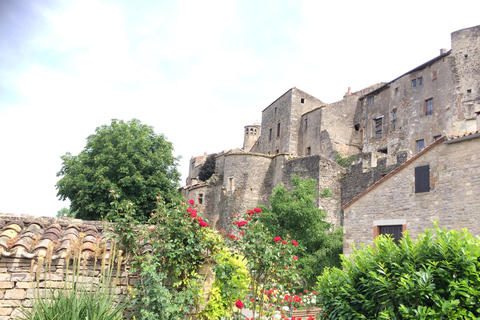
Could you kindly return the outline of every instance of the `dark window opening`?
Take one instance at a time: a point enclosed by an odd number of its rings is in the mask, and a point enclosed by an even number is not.
[[[276,115],[277,111],[277,107],[274,107],[274,112]]]
[[[468,94],[472,93],[472,89],[468,89],[467,92]]]
[[[388,154],[388,149],[386,148],[381,148],[383,149],[378,149],[377,152],[381,153]]]
[[[279,149],[277,149],[276,152],[276,154],[279,154]]]
[[[412,87],[416,87],[417,85],[417,81],[418,80],[414,79],[412,81]]]
[[[358,123],[354,125],[355,131],[359,131],[360,129],[360,124]]]
[[[415,167],[415,193],[429,192],[430,190],[430,176],[429,165],[424,165],[426,166]]]
[[[464,57],[467,58],[468,58],[468,54],[465,54]]]
[[[308,123],[308,118],[305,118],[304,123],[304,130],[307,131]]]
[[[395,89],[395,95],[397,95],[399,91],[399,89],[397,86]]]
[[[435,141],[441,138],[441,135],[438,135],[434,136],[434,141]]]
[[[311,155],[311,147],[307,147],[306,150],[306,155]]]
[[[433,98],[430,98],[425,101],[426,108],[425,115],[428,116],[433,114]]]
[[[278,123],[277,126],[277,137],[280,137],[280,123]]]
[[[418,78],[418,85],[421,86],[423,85],[423,77],[419,77],[421,78]]]
[[[382,117],[381,117],[374,119],[375,123],[375,138],[381,138],[382,136]]]
[[[374,101],[374,96],[370,96],[369,98],[368,96],[368,105],[371,106],[373,105]]]
[[[301,98],[301,102],[302,104],[306,101],[305,100],[304,98]]]
[[[269,131],[269,141],[273,140],[272,139],[272,128],[270,128]]]
[[[199,204],[203,204],[203,195],[201,192],[198,196],[198,202]]]
[[[392,130],[395,130],[396,128],[397,113],[397,109],[393,109],[392,112]]]
[[[382,235],[388,235],[394,240],[395,244],[399,244],[402,237],[403,227],[403,225],[391,225],[389,226],[379,226],[379,234]]]
[[[416,143],[417,153],[421,151],[423,149],[425,145],[425,142],[422,138],[421,140],[417,140]]]

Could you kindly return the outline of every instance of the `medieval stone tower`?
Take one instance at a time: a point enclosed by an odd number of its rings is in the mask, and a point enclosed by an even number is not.
[[[260,136],[260,131],[261,125],[258,123],[253,124],[255,125],[251,125],[245,126],[244,140],[243,149],[245,152],[249,152],[252,148],[253,146]]]

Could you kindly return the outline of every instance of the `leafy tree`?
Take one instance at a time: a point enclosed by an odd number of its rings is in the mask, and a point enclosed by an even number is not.
[[[56,217],[73,217],[75,216],[73,212],[68,208],[65,207],[58,211]]]
[[[212,154],[207,157],[207,158],[205,162],[200,169],[199,174],[199,176],[198,176],[201,181],[205,181],[209,179],[214,173],[215,172],[216,160],[215,161],[216,154]]]
[[[319,196],[316,186],[316,179],[302,179],[298,176],[292,174],[292,190],[288,191],[283,185],[279,185],[274,188],[270,202],[271,208],[262,208],[263,212],[259,219],[268,229],[271,234],[285,238],[288,234],[299,243],[297,253],[300,259],[299,263],[300,274],[306,286],[311,287],[315,284],[317,276],[321,274],[325,266],[339,266],[341,261],[339,256],[343,250],[343,236],[341,228],[335,228],[332,224],[325,221],[326,213],[315,205],[315,198]],[[332,193],[327,189],[323,189],[322,196],[328,196]]]
[[[62,157],[62,167],[56,176],[63,176],[56,184],[60,200],[70,199],[71,203],[70,209],[75,213],[77,218],[89,220],[101,219],[106,216],[110,209],[109,189],[121,194],[125,204],[134,203],[137,209],[139,221],[146,221],[155,207],[154,200],[156,196],[160,195],[168,202],[181,197],[177,189],[180,175],[177,169],[177,159],[172,155],[173,147],[171,143],[166,140],[164,136],[155,134],[153,128],[143,124],[138,120],[134,119],[128,122],[120,121],[113,119],[110,125],[104,125],[96,129],[96,133],[88,137],[86,147],[77,156],[67,153]]]
[[[364,246],[348,257],[343,257],[342,268],[326,268],[317,285],[320,302],[329,319],[478,319],[480,312],[480,279],[479,274],[480,262],[480,240],[467,233],[465,229],[461,232],[441,230],[435,222],[435,230],[428,230],[415,241],[406,232],[397,247],[391,237],[379,236],[374,241],[374,246]]]

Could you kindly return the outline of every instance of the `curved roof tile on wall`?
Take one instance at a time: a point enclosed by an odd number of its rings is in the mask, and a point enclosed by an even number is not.
[[[25,258],[30,259],[40,257],[49,257],[54,260],[57,259],[64,259],[68,253],[79,255],[84,259],[93,258],[95,254],[103,252],[109,252],[112,248],[112,242],[108,237],[108,223],[100,221],[86,221],[78,219],[70,218],[36,217],[25,215],[4,214],[0,213],[0,258],[4,257]]]

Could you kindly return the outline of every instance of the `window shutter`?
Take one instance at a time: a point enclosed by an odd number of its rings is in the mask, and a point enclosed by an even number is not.
[[[379,229],[379,234],[384,235],[390,235],[396,244],[400,244],[399,243],[402,237],[403,226],[401,225],[392,225],[388,226],[380,226]]]
[[[428,192],[430,191],[429,172],[429,165],[424,165],[426,166],[415,167],[415,193]]]

